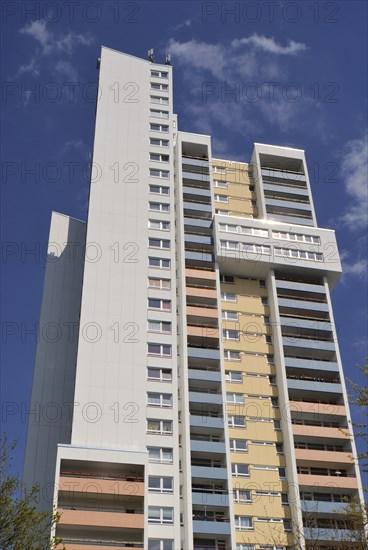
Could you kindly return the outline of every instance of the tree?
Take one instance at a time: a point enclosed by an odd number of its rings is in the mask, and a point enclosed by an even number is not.
[[[0,550],[54,550],[62,541],[50,536],[51,530],[60,517],[54,510],[48,511],[39,511],[36,506],[40,489],[34,485],[27,494],[23,489],[19,477],[11,474],[12,454],[16,445],[16,441],[9,445],[5,433],[0,441]],[[60,549],[65,548],[61,545]]]
[[[359,407],[362,409],[362,414],[366,417],[368,417],[368,384],[362,386],[358,383],[348,380],[352,391],[349,396],[350,403]],[[361,423],[353,423],[353,427],[356,428],[356,437],[361,438],[366,445],[366,449],[368,449],[368,421]],[[360,460],[362,464],[362,471],[368,471],[368,450],[358,454],[358,460]],[[360,370],[364,375],[366,380],[368,380],[368,360],[367,358],[365,366],[356,365],[356,368]]]

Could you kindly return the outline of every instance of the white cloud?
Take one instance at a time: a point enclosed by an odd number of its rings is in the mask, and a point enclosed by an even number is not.
[[[273,37],[269,38],[263,35],[259,35],[255,33],[251,36],[233,40],[231,44],[233,48],[238,48],[243,45],[250,45],[261,50],[274,54],[281,55],[295,55],[299,53],[308,49],[308,47],[303,43],[290,40],[289,41],[287,46],[283,46],[277,43]]]
[[[63,148],[63,152],[66,152],[70,150],[82,150],[86,147],[85,144],[82,139],[72,139],[68,141],[67,141],[64,146]]]
[[[21,65],[18,69],[17,73],[17,77],[25,73],[32,73],[33,76],[39,76],[40,72],[38,61],[36,57],[32,57],[29,63]]]
[[[91,46],[94,42],[94,36],[88,32],[84,34],[69,31],[65,34],[57,34],[48,30],[46,21],[34,21],[29,24],[19,29],[20,33],[30,37],[37,42],[38,46],[29,63],[23,64],[17,69],[17,76],[28,72],[38,77],[40,73],[41,58],[66,55],[71,56],[74,52],[77,46]],[[77,80],[78,74],[76,70],[69,61],[60,60],[57,64],[53,63],[53,68],[59,73],[73,80]]]
[[[69,61],[59,60],[54,67],[56,72],[61,75],[66,77],[67,78],[69,82],[76,82],[78,78],[78,74],[77,70],[73,67]]]
[[[180,29],[184,27],[190,27],[192,23],[193,22],[189,19],[186,19],[186,20],[174,27],[174,29],[175,31]]]
[[[354,230],[363,229],[367,227],[368,217],[368,134],[360,138],[352,140],[347,143],[344,150],[342,164],[342,174],[346,191],[351,196],[351,201],[342,217],[342,221],[349,229]]]
[[[355,277],[362,280],[367,279],[368,273],[368,260],[366,257],[350,260],[351,256],[350,252],[346,250],[343,250],[340,255],[341,260],[342,264],[342,281],[345,282],[347,277]]]
[[[91,33],[81,34],[70,31],[66,34],[58,36],[48,30],[46,21],[34,21],[19,30],[20,34],[25,34],[31,37],[38,42],[42,49],[42,54],[47,55],[57,52],[63,52],[69,55],[71,55],[77,45],[89,46],[94,43],[94,38]]]

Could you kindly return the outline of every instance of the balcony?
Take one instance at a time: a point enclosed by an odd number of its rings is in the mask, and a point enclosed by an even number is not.
[[[132,542],[127,541],[125,542],[111,541],[107,541],[92,539],[87,536],[87,538],[79,539],[66,537],[62,537],[63,539],[63,544],[61,544],[60,549],[61,550],[64,544],[67,550],[124,550],[138,548],[144,549],[144,543]]]
[[[292,336],[283,336],[282,340],[284,348],[300,348],[314,350],[319,350],[329,352],[335,352],[335,343],[333,342],[322,340],[318,340],[313,337],[311,338],[299,338]]]
[[[290,334],[292,331],[295,336],[302,336],[303,329],[307,330],[311,332],[313,336],[318,337],[318,335],[322,333],[327,335],[332,333],[334,329],[330,322],[323,321],[311,320],[300,318],[297,319],[288,317],[280,316],[280,323],[282,328],[287,329]]]
[[[188,347],[187,351],[188,353],[188,357],[191,358],[195,358],[209,360],[215,360],[219,361],[220,359],[220,354],[219,350],[211,349],[207,349],[192,347]]]
[[[278,303],[279,307],[296,308],[294,309],[305,310],[315,311],[328,312],[329,308],[328,303],[303,300],[299,300],[286,298],[279,298]]]
[[[211,205],[209,205],[193,202],[184,201],[183,206],[184,210],[191,211],[195,213],[207,214],[208,215],[204,217],[210,217],[212,214],[212,209]]]
[[[196,158],[188,156],[183,155],[182,158],[182,163],[183,165],[187,165],[199,167],[209,170],[209,162],[208,158]]]
[[[314,284],[297,282],[285,280],[277,279],[276,282],[276,289],[282,289],[295,290],[305,293],[303,292],[309,293],[307,292],[317,293],[325,296],[325,290],[324,285],[320,284]]]
[[[190,445],[191,451],[225,454],[226,450],[225,442],[215,441],[195,440],[191,439]]]
[[[303,173],[284,170],[280,170],[269,168],[262,168],[261,171],[262,176],[269,178],[276,178],[284,180],[285,182],[290,181],[301,183],[301,184],[306,183],[306,177]]]
[[[322,501],[300,500],[302,512],[321,514],[344,513],[345,508],[346,510],[347,503],[336,502],[326,501]]]
[[[211,232],[212,226],[212,219],[189,218],[188,218],[184,217],[184,226],[187,227],[193,227],[201,229],[206,231]]]
[[[291,195],[296,195],[309,198],[308,188],[304,187],[298,187],[285,184],[280,185],[276,183],[264,183],[263,186],[264,191],[269,191],[277,193],[283,193]]]
[[[297,424],[293,424],[292,429],[294,436],[312,437],[328,439],[336,439],[343,440],[347,442],[351,438],[347,435],[348,431],[346,428],[342,428],[328,427],[309,425]]]
[[[209,309],[211,308],[192,306],[187,306],[186,313],[187,311],[187,320],[188,324],[194,324],[192,325],[198,324],[200,325],[207,324],[213,327],[218,327],[218,312],[217,308]]]
[[[224,417],[217,417],[201,415],[197,415],[191,414],[190,417],[190,426],[194,428],[202,428],[215,429],[224,430]]]
[[[135,514],[117,512],[101,511],[97,511],[89,509],[83,510],[82,509],[76,510],[65,509],[59,508],[60,518],[58,525],[80,526],[101,527],[115,528],[134,529],[144,529],[144,514],[134,513]]]
[[[87,493],[108,494],[115,494],[131,496],[132,492],[132,483],[134,483],[135,490],[134,495],[137,496],[144,496],[144,483],[130,480],[121,480],[118,478],[110,477],[105,479],[81,473],[73,473],[73,475],[61,475],[59,479],[59,491]]]
[[[230,525],[230,521],[209,521],[193,520],[193,533],[198,534],[223,535],[231,535]]]
[[[214,491],[209,489],[202,492],[200,490],[196,490],[192,492],[192,504],[195,505],[204,506],[229,507],[229,498],[228,491]]]
[[[218,371],[203,370],[189,369],[188,372],[188,379],[191,380],[197,380],[211,382],[216,382],[220,383],[221,381],[221,373]]]
[[[186,251],[185,254],[185,260],[193,261],[197,262],[206,263],[213,263],[214,261],[214,257],[212,254],[204,253],[205,252]]]
[[[189,402],[194,403],[215,404],[222,404],[223,402],[222,394],[208,392],[208,393],[201,392],[197,392],[189,391]]]
[[[294,216],[286,212],[282,214],[280,213],[271,212],[267,212],[270,219],[283,222],[297,225],[301,225],[315,227],[315,226],[314,222],[312,218]]]
[[[269,206],[273,207],[289,209],[293,211],[301,211],[310,213],[311,209],[311,206],[309,202],[299,202],[290,200],[286,200],[274,199],[265,197],[265,201],[266,207]]]
[[[189,234],[185,234],[184,241],[188,244],[194,244],[199,245],[202,247],[212,247],[212,239],[210,236],[198,235]]]
[[[210,176],[207,174],[203,174],[194,172],[190,172],[186,170],[182,170],[182,175],[183,181],[186,180],[190,180],[202,182],[210,182]]]
[[[195,269],[185,268],[185,275],[187,283],[193,284],[204,285],[202,284],[207,283],[215,288],[216,280],[216,275],[215,271],[203,270],[199,269]]]
[[[299,392],[309,392],[326,393],[333,394],[339,397],[342,393],[342,388],[341,384],[337,383],[332,383],[313,381],[293,379],[287,379],[287,384],[288,390],[295,390]]]
[[[285,364],[286,368],[293,368],[297,369],[310,370],[334,372],[339,372],[338,365],[336,362],[322,361],[310,359],[305,359],[290,357],[285,357]]]
[[[337,529],[315,528],[304,528],[304,534],[306,541],[310,540],[317,541],[325,541],[332,542],[330,541],[340,542],[344,541],[352,543],[352,549],[354,546],[351,537],[351,531],[344,529]]]
[[[214,467],[200,466],[191,466],[191,474],[192,478],[196,478],[216,480],[227,480],[227,469],[225,468]]]
[[[330,476],[301,474],[298,474],[298,485],[305,487],[310,487],[314,489],[354,489],[358,489],[357,479],[354,477]]]
[[[204,189],[199,187],[195,187],[183,186],[183,193],[186,195],[192,195],[196,197],[198,197],[207,198],[211,203],[211,193],[210,189]]]
[[[312,462],[324,463],[328,463],[330,468],[341,465],[346,465],[351,466],[353,462],[351,453],[346,452],[326,451],[321,450],[299,449],[295,449],[295,455],[299,463],[304,462],[308,464]],[[321,464],[321,467],[327,467],[327,465]]]
[[[302,413],[306,413],[313,414],[316,419],[321,415],[335,416],[339,416],[346,417],[346,411],[345,406],[336,404],[302,401],[290,401],[289,403],[290,411],[298,413],[298,417]]]

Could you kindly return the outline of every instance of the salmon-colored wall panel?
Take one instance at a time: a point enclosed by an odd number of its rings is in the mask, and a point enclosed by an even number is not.
[[[131,514],[112,512],[107,512],[88,510],[71,510],[59,509],[60,516],[59,525],[66,525],[96,526],[122,528],[143,529],[144,527],[144,514]]]
[[[142,482],[126,481],[114,479],[82,478],[84,477],[70,476],[61,476],[59,479],[59,490],[63,491],[76,492],[106,494],[134,496],[144,496],[144,485]]]

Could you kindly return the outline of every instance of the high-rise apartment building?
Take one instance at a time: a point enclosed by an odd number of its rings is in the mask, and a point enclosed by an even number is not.
[[[256,143],[250,164],[212,158],[210,136],[180,132],[173,110],[172,68],[103,48],[99,68],[100,96],[97,105],[93,162],[87,223],[53,213],[31,407],[39,406],[40,416],[30,416],[24,481],[40,483],[44,506],[54,504],[62,514],[56,530],[69,550],[143,548],[150,550],[251,550],[311,547],[318,539],[321,549],[335,548],[338,540],[349,538],[349,528],[338,515],[346,499],[363,498],[343,374],[329,293],[339,276],[340,265],[334,232],[317,226],[304,154],[302,150]]]

